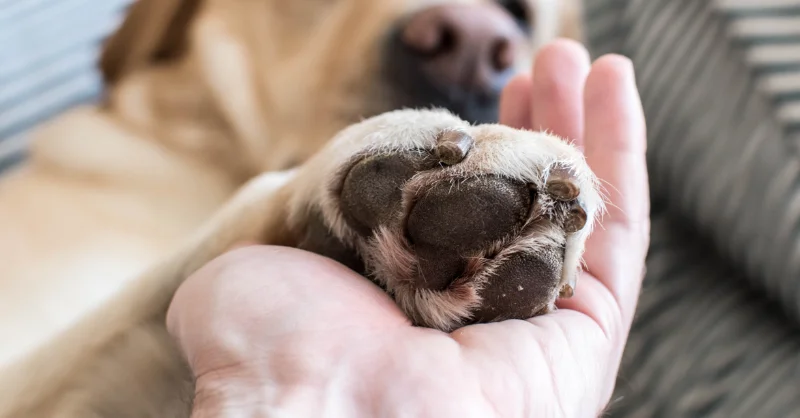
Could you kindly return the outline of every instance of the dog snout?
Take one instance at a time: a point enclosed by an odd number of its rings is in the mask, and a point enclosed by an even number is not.
[[[434,6],[415,13],[403,21],[396,30],[388,50],[387,69],[398,96],[404,98],[402,106],[433,106],[447,108],[467,120],[478,123],[496,121],[497,102],[501,90],[513,74],[517,55],[524,46],[525,34],[513,15],[496,4],[484,3],[480,4],[454,4]]]
[[[447,89],[455,87],[480,93],[489,93],[502,85],[506,74],[513,66],[515,52],[523,39],[517,24],[509,15],[497,7],[482,5],[444,5],[430,8],[422,11],[411,17],[401,30],[400,38],[402,46],[410,52],[409,57],[423,74],[433,82]]]

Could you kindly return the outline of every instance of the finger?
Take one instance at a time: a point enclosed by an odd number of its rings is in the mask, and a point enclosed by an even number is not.
[[[531,118],[532,108],[531,97],[532,79],[530,75],[526,73],[522,73],[515,76],[506,86],[503,90],[500,101],[499,110],[500,115],[499,120],[500,123],[518,129],[532,129]]]
[[[629,324],[633,314],[641,283],[649,235],[649,194],[645,152],[646,148],[646,128],[632,64],[627,58],[610,54],[599,59],[593,66],[586,83],[585,102],[586,109],[585,150],[588,163],[600,179],[608,200],[607,211],[600,224],[588,239],[585,259],[588,271],[607,287],[619,304],[623,321]]]
[[[583,130],[584,112],[583,93],[585,81],[591,66],[589,54],[581,44],[572,40],[562,39],[553,42],[544,47],[537,55],[533,73],[532,110],[533,130],[545,130],[575,143],[580,146],[583,139]]]

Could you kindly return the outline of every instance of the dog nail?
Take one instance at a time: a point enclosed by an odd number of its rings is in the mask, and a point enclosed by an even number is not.
[[[547,180],[547,193],[554,199],[560,201],[570,201],[576,199],[580,193],[580,189],[576,182],[574,177],[569,170],[563,167],[557,167],[552,169]]]
[[[474,138],[468,134],[461,131],[452,130],[443,132],[438,139],[436,154],[442,164],[449,165],[453,165],[462,161],[466,156],[474,144]]]
[[[578,201],[573,201],[571,205],[565,221],[564,227],[564,231],[569,234],[570,233],[574,233],[582,229],[586,225],[587,219],[587,215],[584,209]]]
[[[565,299],[571,298],[574,294],[574,289],[570,284],[566,284],[560,289],[559,296],[560,298]]]

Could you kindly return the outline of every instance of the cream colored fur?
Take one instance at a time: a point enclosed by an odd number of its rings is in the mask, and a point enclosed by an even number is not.
[[[268,238],[277,244],[298,206],[311,202],[300,196],[318,186],[318,178],[304,178],[310,170],[324,173],[323,163],[349,154],[333,147],[318,153],[335,133],[366,115],[392,110],[380,101],[380,86],[375,84],[381,33],[388,25],[410,12],[432,4],[433,0],[342,0],[334,2],[204,0],[186,28],[179,56],[165,64],[151,64],[144,58],[169,30],[169,15],[189,1],[169,0],[142,0],[140,11],[147,17],[162,16],[164,21],[133,22],[122,40],[111,40],[107,59],[117,68],[108,71],[107,99],[102,104],[75,109],[42,127],[34,136],[29,161],[0,180],[0,297],[0,417],[93,416],[88,413],[112,406],[119,409],[96,416],[138,416],[170,405],[182,412],[185,402],[153,395],[169,389],[179,394],[192,389],[173,386],[185,371],[175,361],[159,319],[173,291],[184,276],[240,238]],[[529,50],[559,34],[575,35],[576,24],[563,25],[561,3],[554,0],[532,0],[541,27]],[[314,157],[303,172],[278,172]],[[294,206],[281,206],[274,193],[285,193]]]

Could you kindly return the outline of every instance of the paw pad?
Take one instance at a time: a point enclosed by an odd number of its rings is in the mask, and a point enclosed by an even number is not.
[[[575,175],[576,165],[584,163],[578,158],[552,163],[530,150],[545,153],[564,145],[548,144],[540,148],[523,142],[505,142],[503,135],[475,135],[466,129],[441,130],[427,149],[398,147],[394,142],[383,151],[367,151],[352,160],[343,175],[336,197],[341,217],[354,233],[351,244],[365,261],[367,274],[390,293],[416,324],[446,330],[470,323],[526,318],[553,311],[555,299],[571,297],[575,291],[573,281],[584,238],[579,238],[578,247],[570,247],[568,237],[583,230],[591,220],[594,201],[586,201],[581,185],[592,185]],[[529,157],[541,176],[524,181],[494,167],[518,156],[508,153],[518,149]],[[509,165],[523,171],[524,166],[510,161]]]

